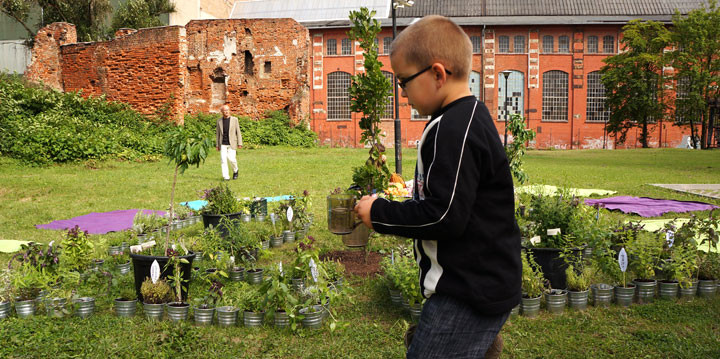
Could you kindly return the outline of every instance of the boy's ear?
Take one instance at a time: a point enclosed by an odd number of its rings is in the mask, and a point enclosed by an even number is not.
[[[447,82],[447,75],[445,66],[441,63],[437,62],[432,64],[432,68],[431,70],[436,81],[439,81],[439,84],[442,85],[446,82]]]

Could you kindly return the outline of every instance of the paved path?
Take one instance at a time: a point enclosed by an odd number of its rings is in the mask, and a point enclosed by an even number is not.
[[[720,184],[651,184],[651,185],[663,188],[671,189],[676,191],[689,193],[701,196],[708,197],[716,199],[720,199]]]

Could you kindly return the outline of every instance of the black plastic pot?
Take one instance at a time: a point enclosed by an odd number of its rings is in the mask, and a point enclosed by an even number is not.
[[[532,254],[537,264],[540,266],[545,278],[550,281],[551,287],[554,289],[566,289],[567,285],[565,271],[568,267],[560,256],[562,249],[554,248],[525,248],[531,254]],[[573,255],[581,255],[582,248],[575,248],[571,250]]]
[[[219,234],[223,237],[227,236],[228,232],[227,228],[225,226],[221,226],[220,223],[223,218],[228,218],[229,220],[236,221],[234,220],[240,221],[242,213],[238,212],[239,213],[225,214],[219,214],[215,215],[211,214],[202,214],[204,228],[207,228],[211,226],[217,230]]]
[[[150,269],[154,260],[157,260],[161,270],[160,278],[165,279],[174,272],[172,267],[165,268],[169,258],[166,256],[151,256],[131,253],[130,256],[133,264],[135,283],[136,292],[138,300],[142,303],[143,299],[140,290],[142,283],[145,279],[150,277]],[[188,255],[180,257],[186,259],[188,263],[180,263],[183,279],[186,281],[183,286],[182,291],[183,298],[187,298],[187,291],[189,288],[191,276],[192,262],[195,257],[195,253],[192,252]]]

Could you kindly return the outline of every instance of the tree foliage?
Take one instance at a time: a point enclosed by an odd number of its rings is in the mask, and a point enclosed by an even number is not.
[[[113,32],[121,28],[131,28],[136,29],[160,26],[164,25],[159,17],[162,14],[175,12],[175,8],[170,0],[129,0],[117,10],[112,20],[111,28]]]
[[[664,57],[664,50],[670,42],[670,33],[661,22],[634,20],[622,28],[624,35],[621,41],[621,53],[603,60],[606,64],[601,70],[603,75],[601,79],[606,90],[606,99],[605,104],[610,112],[610,117],[606,127],[609,133],[619,134],[619,143],[624,143],[628,129],[639,127],[641,131],[640,138],[643,148],[648,148],[648,137],[650,128],[655,122],[663,117],[668,106],[665,86],[668,79],[663,75]]]
[[[525,122],[523,117],[516,113],[514,113],[506,125],[513,137],[513,142],[508,144],[505,148],[505,151],[508,159],[511,172],[513,176],[521,185],[528,181],[528,175],[523,171],[522,166],[523,162],[522,159],[526,151],[526,142],[531,141],[535,138],[536,134],[534,130],[525,128]]]

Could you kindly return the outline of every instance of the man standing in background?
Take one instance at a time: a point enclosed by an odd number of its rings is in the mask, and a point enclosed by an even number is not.
[[[233,168],[233,179],[237,179],[238,175],[238,168],[236,156],[236,149],[242,148],[242,137],[237,117],[231,116],[229,105],[223,105],[221,109],[222,117],[217,120],[216,131],[216,148],[221,154],[221,166],[223,179],[227,181],[230,180],[229,171],[227,162],[229,160]]]

